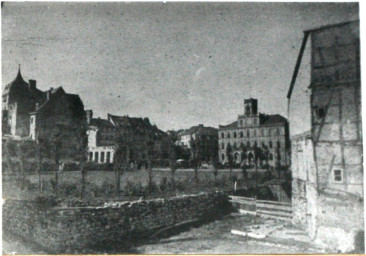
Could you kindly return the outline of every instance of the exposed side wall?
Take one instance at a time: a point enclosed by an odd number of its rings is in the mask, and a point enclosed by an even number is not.
[[[208,220],[217,216],[229,208],[228,199],[226,195],[219,193],[205,194],[144,201],[122,202],[109,203],[98,207],[93,206],[77,207],[43,207],[39,203],[20,201],[11,201],[7,200],[3,206],[3,230],[12,232],[49,250],[53,253],[91,253],[90,249],[101,245],[105,248],[115,245],[128,244],[128,239],[136,237],[140,239],[158,230],[177,224],[194,220]]]

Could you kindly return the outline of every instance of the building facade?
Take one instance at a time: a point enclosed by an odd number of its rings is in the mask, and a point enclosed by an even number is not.
[[[359,35],[359,21],[353,21],[305,31],[305,37],[311,38],[311,124],[311,129],[309,133],[294,137],[292,141],[292,165],[293,181],[292,185],[293,195],[292,201],[294,210],[293,222],[307,230],[313,239],[328,247],[345,252],[356,250],[363,247],[364,241],[363,235],[364,231],[363,182],[362,151],[361,114],[360,54]]]
[[[289,149],[290,145],[289,140],[289,125],[287,119],[279,115],[267,115],[258,113],[258,100],[250,98],[252,99],[244,99],[244,114],[238,116],[238,120],[228,125],[220,125],[218,131],[219,145],[218,153],[220,162],[224,164],[228,162],[228,147],[232,149],[231,152],[233,161],[239,165],[244,160],[243,153],[243,149],[245,149],[246,159],[248,162],[253,161],[255,148],[259,148],[264,152],[266,152],[268,164],[272,166],[279,164],[286,167],[289,163]]]
[[[115,143],[117,138],[116,128],[109,120],[105,119],[97,118],[93,118],[93,114],[92,110],[87,110],[86,113],[87,126],[88,146],[87,148],[88,152],[88,161],[98,163],[113,163],[114,156],[116,147]]]
[[[196,147],[199,153],[201,160],[207,162],[211,160],[211,158],[217,155],[217,150],[218,140],[217,129],[212,127],[206,127],[202,124],[197,125],[199,126],[194,126],[186,130],[182,130],[178,132],[178,137],[175,143],[180,146],[184,147],[188,149],[192,149],[192,147]],[[194,145],[191,144],[194,143]]]
[[[36,103],[35,110],[29,113],[29,124],[30,130],[29,135],[32,140],[39,140],[48,143],[56,143],[59,145],[60,157],[66,159],[73,159],[80,154],[82,154],[83,147],[85,147],[83,140],[86,130],[86,121],[84,107],[83,103],[78,95],[66,93],[61,86],[57,88],[52,88],[45,92],[46,99],[42,104]]]

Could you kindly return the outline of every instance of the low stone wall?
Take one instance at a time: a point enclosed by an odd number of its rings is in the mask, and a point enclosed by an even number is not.
[[[3,206],[3,230],[11,232],[23,238],[31,241],[41,246],[51,253],[90,253],[89,248],[106,248],[116,245],[127,244],[132,240],[143,238],[161,229],[181,223],[193,220],[206,220],[213,219],[222,214],[229,209],[228,197],[221,193],[212,193],[170,198],[166,199],[143,200],[128,202],[119,202],[109,203],[99,206],[70,207],[50,206],[37,202],[6,200]]]

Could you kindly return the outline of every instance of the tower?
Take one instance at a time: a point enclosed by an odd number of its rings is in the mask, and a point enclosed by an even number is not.
[[[249,99],[244,99],[244,112],[245,116],[256,116],[258,112],[258,100],[256,99],[251,98]]]

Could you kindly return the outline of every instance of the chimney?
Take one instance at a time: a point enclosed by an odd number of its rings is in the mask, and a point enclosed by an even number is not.
[[[86,115],[86,118],[87,124],[90,124],[93,116],[93,111],[91,110],[87,110],[85,111]]]
[[[49,87],[51,88],[47,91],[47,100],[49,100],[51,95],[51,91],[53,90],[53,87]]]
[[[32,90],[36,89],[36,80],[29,80],[29,90]]]

